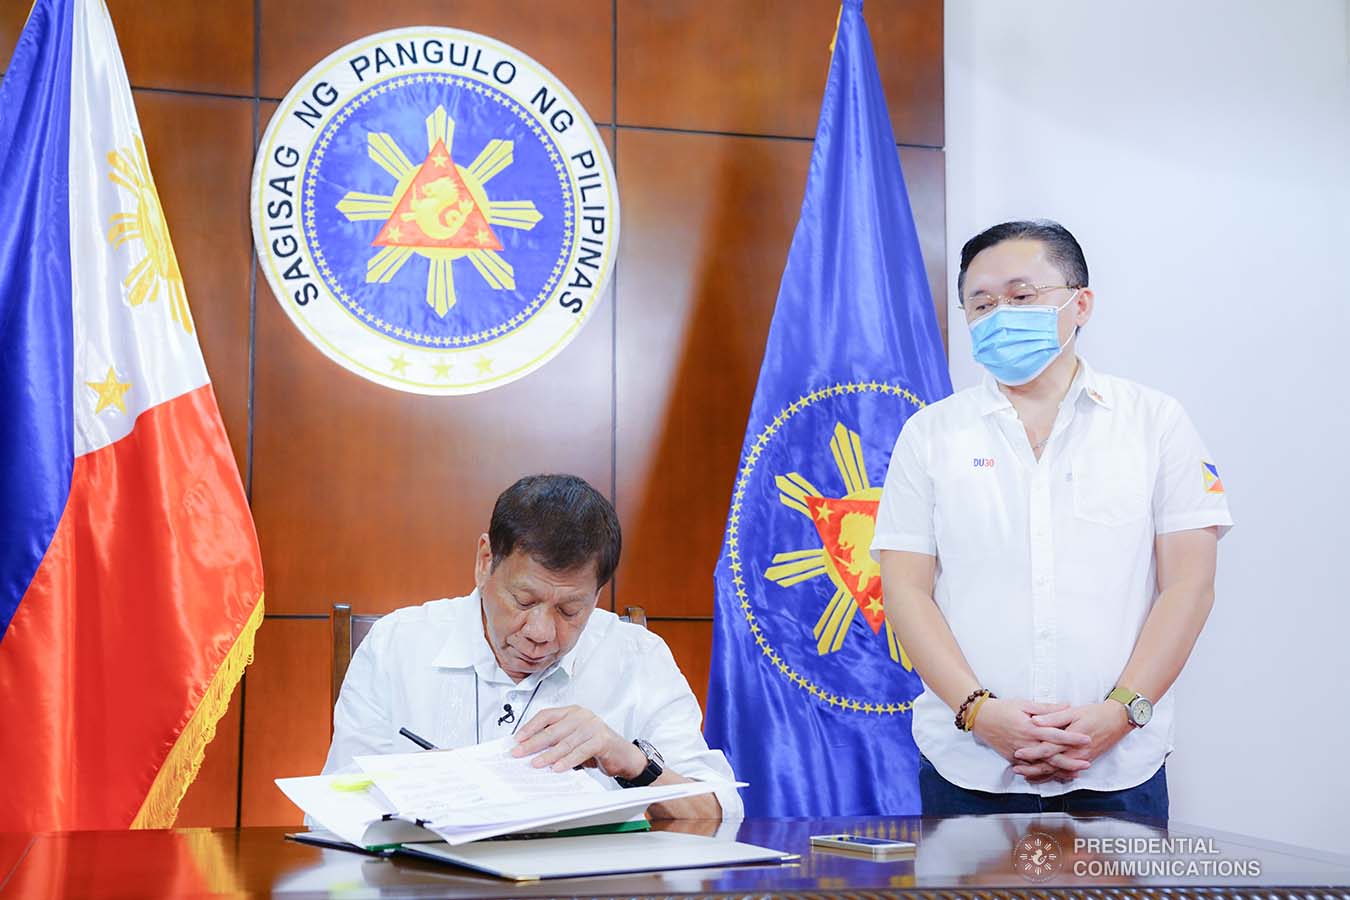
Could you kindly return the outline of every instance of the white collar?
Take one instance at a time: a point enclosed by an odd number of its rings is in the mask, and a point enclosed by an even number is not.
[[[502,669],[484,635],[481,593],[476,588],[470,595],[457,601],[454,608],[457,620],[452,634],[431,662],[432,667],[474,669],[483,677],[489,680],[511,679]],[[584,630],[581,638],[563,657],[546,669],[522,680],[521,684],[538,682],[559,671],[572,678],[580,648],[586,637]]]
[[[1108,410],[1112,408],[1109,389],[1101,375],[1094,370],[1082,356],[1077,356],[1078,369],[1061,405],[1076,402],[1081,397],[1086,397],[1092,402]],[[983,416],[1012,406],[1011,400],[1000,388],[996,379],[986,371],[982,379],[980,401],[980,414]]]

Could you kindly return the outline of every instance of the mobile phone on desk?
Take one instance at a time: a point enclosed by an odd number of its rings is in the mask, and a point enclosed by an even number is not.
[[[914,856],[916,852],[916,844],[912,842],[871,837],[843,833],[811,836],[810,841],[812,847],[827,850],[867,856],[877,860],[899,859]]]

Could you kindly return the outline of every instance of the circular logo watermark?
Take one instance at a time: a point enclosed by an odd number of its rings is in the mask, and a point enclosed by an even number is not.
[[[1042,882],[1050,879],[1061,869],[1063,862],[1063,852],[1057,840],[1049,834],[1034,831],[1028,833],[1019,840],[1012,850],[1012,862],[1014,870],[1019,874],[1034,882]]]
[[[252,190],[252,223],[260,264],[280,305],[306,338],[334,361],[362,377],[396,389],[427,394],[466,394],[504,385],[542,366],[572,340],[594,311],[613,266],[620,228],[616,182],[608,153],[589,117],[570,91],[541,65],[512,47],[478,34],[449,28],[419,27],[383,32],[351,43],[325,58],[296,83],[272,118],[257,153]]]

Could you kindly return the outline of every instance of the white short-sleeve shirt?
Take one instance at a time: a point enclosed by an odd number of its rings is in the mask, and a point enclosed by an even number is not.
[[[1101,701],[1117,682],[1156,596],[1155,537],[1163,533],[1218,526],[1221,536],[1233,525],[1219,472],[1186,413],[1174,398],[1124,379],[1096,372],[1082,359],[1038,461],[1015,410],[992,378],[920,410],[905,423],[892,455],[880,504],[872,550],[900,550],[935,555],[938,563],[934,598],[980,683],[1001,697],[1078,705]],[[954,727],[952,710],[927,687],[913,708],[913,733],[917,746],[945,779],[968,789],[1054,795],[1077,789],[1116,790],[1137,786],[1155,773],[1173,747],[1173,693],[1155,699],[1153,721],[1129,734],[1071,783],[1028,784],[995,750]]]
[[[458,748],[507,736],[541,710],[575,704],[591,710],[622,737],[648,740],[662,755],[669,770],[695,780],[734,781],[733,773],[722,751],[709,749],[701,732],[702,710],[663,639],[600,608],[593,611],[576,645],[552,666],[515,683],[500,667],[483,634],[480,596],[475,593],[400,609],[381,618],[355,651],[334,712],[334,733],[323,773],[328,774],[354,769],[354,756],[416,750],[398,730],[405,727],[439,748]],[[715,791],[725,819],[743,816],[743,806],[734,786]]]

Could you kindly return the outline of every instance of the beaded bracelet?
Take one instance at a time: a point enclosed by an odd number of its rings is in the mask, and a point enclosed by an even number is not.
[[[954,720],[955,727],[959,730],[963,731],[965,730],[963,722],[964,714],[972,702],[984,692],[984,688],[978,688],[965,699],[958,709],[955,715]]]
[[[994,694],[986,689],[982,688],[978,688],[970,694],[960,706],[954,718],[954,723],[957,730],[964,732],[970,730],[964,718],[967,710],[976,699],[986,695],[989,698],[995,698]]]

